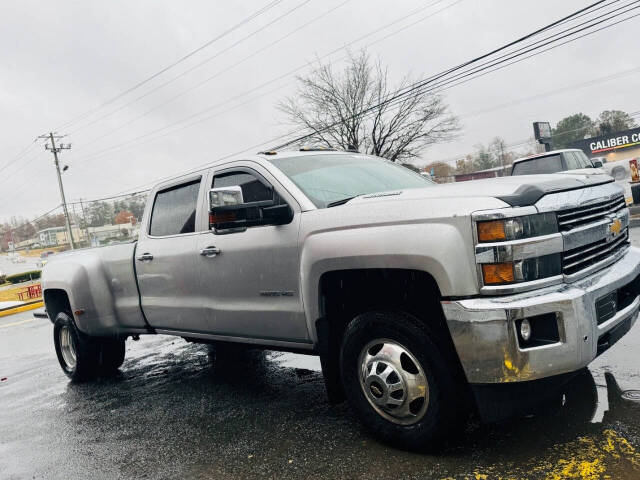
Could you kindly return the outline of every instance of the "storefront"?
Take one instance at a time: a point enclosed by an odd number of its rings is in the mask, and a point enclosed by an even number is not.
[[[607,163],[622,160],[630,160],[640,156],[640,127],[624,131],[616,132],[607,135],[589,138],[574,142],[570,146],[570,148],[578,148],[584,151],[590,158],[599,157],[606,157]]]

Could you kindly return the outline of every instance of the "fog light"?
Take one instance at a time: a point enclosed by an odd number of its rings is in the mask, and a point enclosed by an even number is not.
[[[521,322],[520,329],[520,334],[523,340],[526,342],[531,338],[531,327],[530,322],[526,319],[525,319]]]

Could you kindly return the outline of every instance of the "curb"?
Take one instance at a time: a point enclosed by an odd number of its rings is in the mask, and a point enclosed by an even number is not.
[[[0,310],[0,317],[7,316],[26,311],[36,309],[44,306],[43,300],[39,300],[32,302],[23,304],[16,307],[11,307],[6,309]]]

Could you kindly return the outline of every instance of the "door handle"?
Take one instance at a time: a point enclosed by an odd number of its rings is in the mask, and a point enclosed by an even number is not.
[[[214,246],[209,246],[200,250],[200,255],[210,258],[211,258],[215,257],[221,253],[221,250]]]
[[[139,261],[150,261],[154,258],[152,254],[148,253],[145,253],[136,258]]]

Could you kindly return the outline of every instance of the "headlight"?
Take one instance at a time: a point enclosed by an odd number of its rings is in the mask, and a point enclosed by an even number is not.
[[[479,242],[483,243],[508,241],[557,233],[558,229],[557,221],[555,213],[544,213],[512,218],[477,222],[477,233]]]
[[[483,281],[485,285],[497,285],[532,281],[549,277],[561,274],[561,258],[560,254],[551,254],[543,256],[510,262],[492,263],[482,264],[482,271]]]

